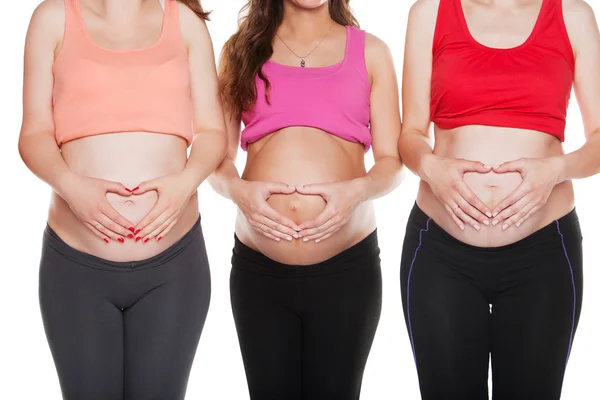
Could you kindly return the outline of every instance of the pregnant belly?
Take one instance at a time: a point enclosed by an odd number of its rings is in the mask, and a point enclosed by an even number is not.
[[[185,141],[175,136],[131,132],[96,136],[84,138],[63,145],[62,155],[71,170],[83,176],[109,180],[123,183],[127,187],[132,188],[145,181],[181,171],[187,159]],[[73,213],[64,199],[54,193],[49,215],[49,224],[66,243],[76,249],[101,258],[114,261],[134,261],[149,258],[167,249],[190,229],[198,217],[198,208],[197,195],[193,196],[174,227],[161,241],[151,240],[146,243],[125,237],[124,244],[114,239],[107,244],[91,232]],[[125,197],[112,193],[107,194],[107,200],[114,209],[134,225],[141,221],[156,204],[158,197],[154,190],[140,195]]]
[[[366,175],[363,160],[363,149],[361,145],[345,142],[321,131],[309,128],[302,128],[302,136],[295,131],[285,130],[266,138],[268,143],[256,143],[251,145],[246,168],[243,178],[250,181],[263,181],[280,182],[294,186],[347,180]],[[376,228],[372,203],[365,203],[357,208],[343,228],[329,238],[318,243],[301,239],[284,240],[277,242],[267,238],[255,230],[240,213],[235,231],[242,242],[274,260],[288,265],[305,265],[314,264],[330,258],[357,243]],[[316,218],[326,207],[326,203],[320,195],[303,195],[296,192],[288,195],[274,194],[268,200],[268,204],[279,213],[299,224]]]

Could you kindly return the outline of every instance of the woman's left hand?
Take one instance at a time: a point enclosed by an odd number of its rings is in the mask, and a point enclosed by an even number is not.
[[[491,224],[495,225],[501,224],[503,230],[514,224],[517,228],[528,218],[536,212],[545,204],[551,193],[555,185],[559,184],[559,178],[561,171],[561,159],[557,157],[539,159],[525,158],[505,163],[493,168],[493,172],[500,173],[519,172],[523,180],[519,186],[496,206],[492,211],[493,219]]]
[[[351,180],[332,183],[314,184],[296,187],[297,192],[304,195],[319,195],[325,200],[326,206],[322,212],[314,219],[300,224],[298,234],[303,238],[304,243],[313,240],[317,243],[330,237],[344,226],[349,219],[352,213],[363,200],[364,187],[359,179]]]
[[[152,191],[156,191],[158,195],[158,199],[154,206],[143,219],[139,222],[135,228],[136,241],[142,240],[144,244],[155,237],[158,242],[175,226],[181,214],[184,210],[192,195],[197,189],[194,185],[185,183],[189,181],[183,173],[176,173],[157,178],[149,181],[142,182],[133,192],[134,195],[138,195]]]

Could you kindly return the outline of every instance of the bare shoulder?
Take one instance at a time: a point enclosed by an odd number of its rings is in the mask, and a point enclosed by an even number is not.
[[[46,34],[52,36],[56,39],[60,39],[64,35],[65,15],[65,7],[64,0],[43,0],[35,9],[32,15],[30,25],[30,29],[41,30]]]
[[[372,34],[367,32],[365,36],[365,50],[367,58],[373,57],[378,59],[385,58],[389,57],[391,53],[389,48],[387,44],[383,40],[376,36]]]
[[[439,5],[441,0],[417,0],[411,7],[409,13],[409,24],[417,24],[422,26],[425,28],[433,28],[435,24],[437,17]]]
[[[598,27],[593,9],[585,0],[563,0],[563,12],[565,24],[571,42],[576,53],[580,52],[586,49],[591,43],[590,38],[598,38]]]
[[[210,36],[206,22],[206,21],[200,18],[187,6],[177,0],[177,4],[179,9],[179,16],[181,32],[183,38],[188,47],[199,42],[206,42],[207,38],[209,40]]]

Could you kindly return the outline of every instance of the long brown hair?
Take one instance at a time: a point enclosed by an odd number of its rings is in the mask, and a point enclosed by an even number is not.
[[[242,112],[250,110],[256,101],[255,79],[257,75],[266,84],[267,94],[270,86],[261,69],[263,65],[273,54],[272,42],[283,19],[283,0],[249,0],[240,13],[246,15],[240,20],[239,29],[226,43],[222,51],[220,63],[219,80],[222,98],[226,109],[236,118],[240,116]],[[331,18],[337,23],[341,25],[359,26],[349,6],[350,0],[329,0],[329,10]]]
[[[206,12],[201,5],[200,0],[177,0],[180,2],[185,5],[189,8],[200,18],[204,20],[209,20],[209,16],[210,12]]]

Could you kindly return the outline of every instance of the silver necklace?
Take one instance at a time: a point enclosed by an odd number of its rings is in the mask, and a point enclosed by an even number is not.
[[[323,37],[319,43],[306,55],[304,56],[300,56],[289,47],[284,40],[280,37],[278,33],[276,33],[276,34],[278,38],[284,45],[288,50],[301,60],[300,65],[303,69],[306,65],[305,59],[309,57],[323,42],[333,28],[333,23],[327,32]]]

